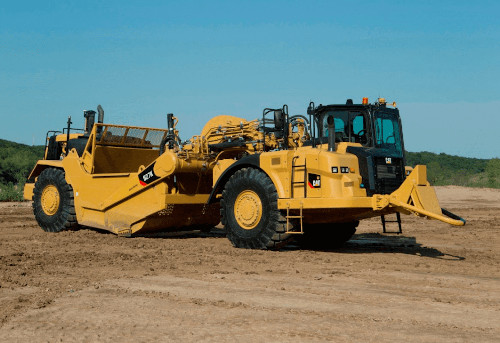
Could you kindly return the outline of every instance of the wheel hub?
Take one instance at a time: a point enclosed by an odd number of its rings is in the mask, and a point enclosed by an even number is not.
[[[53,185],[47,185],[42,192],[41,199],[41,203],[44,213],[50,216],[56,214],[59,208],[60,200],[60,196],[57,187]]]
[[[239,194],[235,202],[234,208],[234,212],[237,223],[244,229],[249,230],[255,228],[260,221],[262,216],[262,203],[260,197],[254,191],[246,190]]]

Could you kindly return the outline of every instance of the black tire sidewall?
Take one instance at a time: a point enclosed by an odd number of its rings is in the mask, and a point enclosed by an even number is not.
[[[35,184],[33,199],[33,206],[35,218],[40,226],[44,231],[54,232],[58,232],[64,229],[69,214],[65,210],[72,206],[73,206],[70,201],[70,190],[64,178],[64,171],[54,168],[47,168],[39,176]],[[44,189],[51,184],[56,187],[59,194],[59,206],[56,213],[53,215],[47,215],[44,211],[41,204],[41,197]]]
[[[240,238],[247,239],[258,238],[262,234],[264,230],[273,229],[270,221],[273,209],[271,208],[272,201],[276,201],[268,193],[263,183],[258,181],[262,181],[262,175],[256,174],[252,175],[253,176],[257,175],[261,177],[238,177],[230,181],[226,197],[226,217],[227,223],[233,231],[231,232]],[[234,212],[234,206],[236,199],[242,192],[247,190],[254,191],[258,196],[262,204],[262,215],[258,224],[253,228],[248,230],[241,227],[236,220]],[[261,171],[259,174],[263,174]]]

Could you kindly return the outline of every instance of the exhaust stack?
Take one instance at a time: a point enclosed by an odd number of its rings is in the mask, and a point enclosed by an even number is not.
[[[95,116],[96,112],[92,110],[84,110],[85,124],[85,133],[86,135],[90,134],[91,131],[95,122]]]
[[[97,108],[98,114],[98,123],[103,123],[104,117],[104,111],[101,105],[99,104]]]
[[[327,119],[328,129],[328,151],[335,151],[335,128],[334,117],[330,115]]]

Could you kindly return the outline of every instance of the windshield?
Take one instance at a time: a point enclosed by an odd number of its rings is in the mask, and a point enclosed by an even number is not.
[[[365,146],[370,145],[370,141],[369,118],[367,113],[356,111],[329,111],[324,113],[321,120],[321,137],[328,137],[328,128],[327,119],[331,114],[334,118],[335,130],[335,142],[347,142],[360,143]]]
[[[402,150],[401,133],[399,121],[397,117],[392,114],[381,112],[374,112],[375,122],[375,129],[376,147],[394,150],[402,154]]]

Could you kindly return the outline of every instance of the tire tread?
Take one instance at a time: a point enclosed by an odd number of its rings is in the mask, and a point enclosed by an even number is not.
[[[47,168],[41,172],[35,184],[33,195],[33,210],[35,218],[42,229],[47,232],[58,232],[65,230],[76,229],[78,225],[74,203],[74,193],[72,187],[66,182],[64,170],[57,168]],[[43,189],[48,185],[53,185],[58,189],[60,198],[60,203],[58,211],[52,216],[48,216],[45,214],[41,205],[41,196]]]
[[[288,243],[291,239],[291,235],[285,233],[285,219],[281,214],[277,207],[278,194],[274,185],[268,176],[260,170],[253,168],[244,168],[235,172],[230,178],[226,184],[222,193],[220,215],[221,213],[221,222],[224,226],[228,238],[234,246],[238,248],[257,249],[279,249]],[[229,195],[234,193],[235,189],[243,187],[248,189],[252,189],[256,187],[262,189],[268,196],[269,204],[269,209],[268,213],[263,213],[263,217],[268,215],[268,226],[261,229],[258,236],[251,238],[247,238],[239,237],[235,228],[232,228],[227,216],[230,216],[233,204],[228,203],[228,199]]]

